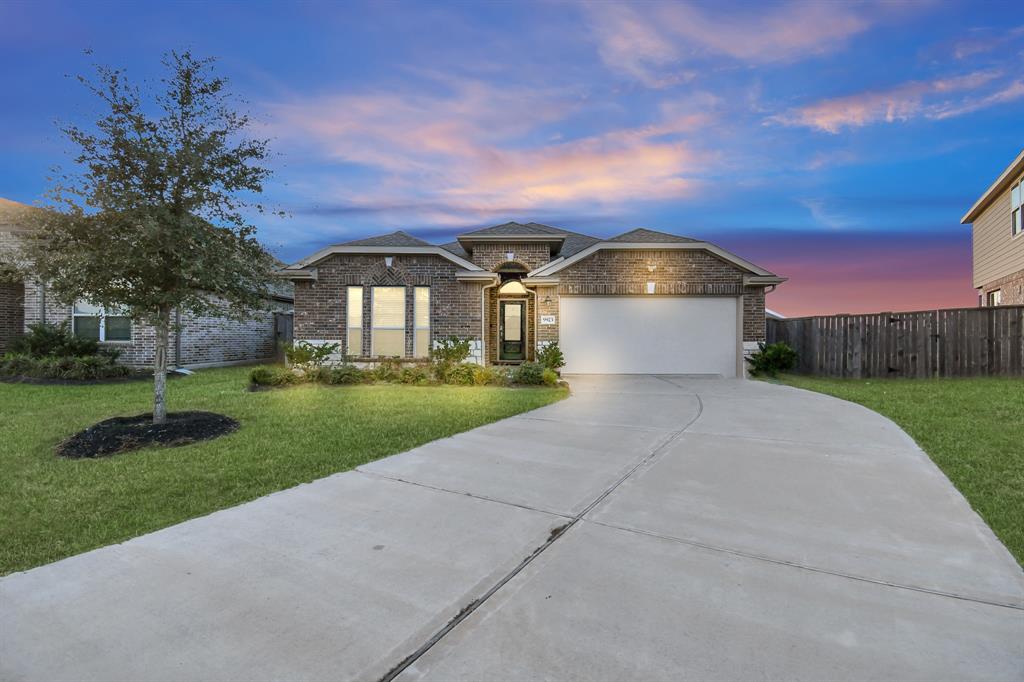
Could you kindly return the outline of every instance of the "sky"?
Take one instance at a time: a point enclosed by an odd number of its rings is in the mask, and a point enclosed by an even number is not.
[[[68,166],[70,145],[57,134],[56,121],[95,121],[98,104],[70,75],[90,72],[93,61],[123,68],[137,82],[159,79],[161,53],[176,49],[213,57],[257,122],[253,134],[271,139],[273,175],[264,198],[288,217],[254,216],[262,240],[284,261],[294,261],[327,244],[401,229],[437,243],[474,228],[510,221],[536,221],[604,238],[639,226],[712,241],[790,280],[768,296],[768,306],[788,316],[972,306],[970,229],[958,220],[1024,146],[1024,17],[1017,2],[622,3],[547,2],[63,3],[0,1],[0,196],[30,204],[41,199],[54,166]]]

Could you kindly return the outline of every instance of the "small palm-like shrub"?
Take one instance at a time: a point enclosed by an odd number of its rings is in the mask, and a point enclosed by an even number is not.
[[[798,355],[795,350],[783,342],[778,342],[767,345],[763,343],[759,343],[759,350],[746,359],[750,366],[750,371],[752,375],[775,377],[780,372],[789,371],[797,365]]]
[[[537,354],[537,358],[538,362],[548,369],[556,371],[565,366],[564,356],[557,342],[551,342],[544,346]]]

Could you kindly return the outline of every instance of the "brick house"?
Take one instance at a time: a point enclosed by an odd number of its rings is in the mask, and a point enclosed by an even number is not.
[[[1022,151],[988,188],[963,217],[960,223],[972,225],[973,285],[978,290],[980,306],[1024,305],[1024,151]]]
[[[509,223],[461,234],[454,243],[434,245],[402,232],[329,246],[279,272],[295,284],[294,339],[339,344],[342,353],[365,363],[381,357],[424,358],[440,337],[456,336],[472,340],[472,361],[482,364],[515,364],[534,359],[542,346],[556,341],[565,354],[567,373],[683,373],[743,376],[743,358],[765,338],[765,294],[785,279],[707,242],[640,228],[606,240],[535,223]]]
[[[44,321],[49,324],[67,323],[76,334],[100,340],[101,345],[119,350],[119,362],[131,366],[147,366],[153,363],[156,330],[151,326],[134,323],[113,311],[104,311],[81,299],[70,306],[55,299],[47,287],[36,281],[13,276],[13,264],[21,240],[27,234],[25,214],[33,208],[0,198],[0,353],[5,352],[12,342],[26,331],[30,325]],[[183,312],[175,315],[176,331],[172,331],[169,352],[170,364],[177,367],[200,367],[252,362],[273,358],[277,354],[275,316],[290,314],[292,307],[291,285],[275,287],[275,294],[267,303],[267,309],[246,320],[234,320],[218,316],[198,316]]]

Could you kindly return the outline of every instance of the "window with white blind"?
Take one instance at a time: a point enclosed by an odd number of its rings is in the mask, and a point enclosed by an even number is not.
[[[374,357],[405,357],[405,287],[378,286],[372,288],[372,317],[371,352]]]
[[[85,300],[75,301],[72,311],[72,326],[74,335],[102,342],[131,342],[131,320],[122,309],[104,309]]]
[[[358,357],[362,357],[363,299],[363,286],[350,286],[347,290],[346,324],[347,328],[347,354]]]
[[[414,302],[414,357],[423,358],[429,356],[430,344],[430,287],[416,287]]]

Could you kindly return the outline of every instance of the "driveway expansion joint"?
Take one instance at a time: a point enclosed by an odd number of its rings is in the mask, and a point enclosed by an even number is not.
[[[380,678],[379,682],[391,682],[432,648],[530,564],[535,559],[569,531],[591,511],[640,469],[654,460],[698,421],[703,411],[703,402],[698,394],[692,394],[698,402],[696,415],[680,429],[673,431],[653,448],[623,475],[601,493],[579,513],[569,518],[568,522],[560,526],[552,528],[547,539],[535,549],[514,568],[499,580],[480,597],[468,603],[439,630],[414,652],[402,660],[393,668]]]
[[[1024,603],[1003,602],[962,594],[895,582],[818,567],[784,559],[777,558],[728,547],[724,547],[641,529],[588,519],[581,519],[586,523],[624,532],[632,533],[670,541],[702,549],[812,572],[898,589],[906,590],[990,606],[1024,611]]]

